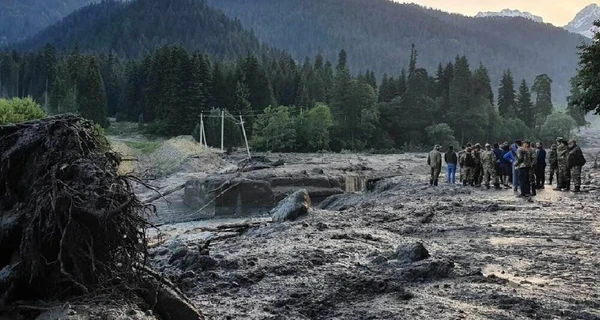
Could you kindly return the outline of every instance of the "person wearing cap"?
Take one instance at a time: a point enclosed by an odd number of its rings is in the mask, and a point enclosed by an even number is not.
[[[568,168],[570,172],[570,179],[574,187],[573,192],[581,192],[581,181],[582,167],[586,164],[586,160],[581,149],[577,144],[575,140],[570,140],[568,143],[568,156],[567,158]]]
[[[447,179],[447,183],[451,184],[455,184],[456,176],[456,168],[458,163],[458,159],[457,155],[454,151],[454,148],[452,145],[448,146],[448,150],[445,154],[444,156],[444,160],[447,166],[447,173],[446,175]]]
[[[495,182],[494,186],[496,190],[501,189],[500,184],[501,181],[503,181],[502,164],[502,160],[501,162],[503,152],[500,148],[500,144],[496,142],[493,146],[493,152],[496,158],[495,167],[494,166],[495,176]]]
[[[529,149],[529,141],[524,141],[520,147],[517,152],[517,160],[515,166],[519,173],[518,173],[520,189],[521,190],[520,195],[522,197],[527,197],[531,196],[530,175],[532,164],[532,154]]]
[[[557,147],[556,143],[551,145],[551,150],[549,156],[549,163],[550,167],[549,174],[549,185],[552,185],[553,183],[554,176],[556,176],[556,181],[559,181],[558,174],[558,158]]]
[[[527,140],[527,148],[530,154],[531,158],[531,165],[529,173],[529,185],[530,189],[529,192],[531,196],[536,196],[537,194],[536,182],[537,178],[536,174],[537,172],[537,152],[535,148],[533,148],[533,147],[530,140]]]
[[[475,161],[474,157],[472,153],[472,148],[468,146],[466,150],[463,154],[460,159],[461,169],[461,177],[463,181],[463,185],[466,186],[469,184],[474,187],[473,175],[473,171],[475,166]]]
[[[543,146],[543,142],[538,142],[536,146],[537,147],[536,154],[536,170],[535,174],[536,178],[536,183],[535,185],[537,189],[545,189],[545,173],[547,164],[546,161],[547,153]]]
[[[521,140],[516,140],[514,144],[511,146],[511,150],[513,153],[515,160],[513,163],[512,172],[513,187],[515,192],[517,192],[520,185],[519,171],[515,165],[519,148],[523,145]]]
[[[558,147],[557,145],[558,163],[558,171],[559,179],[557,188],[554,190],[561,191],[570,190],[570,178],[569,180],[570,172],[568,171],[568,167],[567,160],[569,151],[568,148],[568,143],[561,136],[557,139]]]
[[[441,146],[436,145],[432,151],[429,154],[427,162],[430,167],[431,176],[430,179],[430,185],[437,186],[440,173],[441,173],[442,161],[442,156],[440,152]]]
[[[494,180],[494,185],[498,184],[495,172],[496,161],[496,157],[494,153],[491,148],[491,144],[487,143],[485,145],[485,150],[481,154],[481,162],[483,170],[483,182],[486,188],[486,189],[490,189],[490,182],[493,177]]]
[[[473,178],[475,186],[480,187],[483,179],[483,167],[481,157],[482,148],[480,144],[478,143],[477,143],[473,151],[473,155],[475,160],[475,165],[473,173]]]

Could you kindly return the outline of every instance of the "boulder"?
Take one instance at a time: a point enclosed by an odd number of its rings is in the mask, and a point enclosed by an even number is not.
[[[298,218],[307,214],[311,208],[311,200],[308,192],[306,189],[302,189],[295,192],[283,200],[271,211],[271,215],[274,222],[292,221]]]
[[[429,253],[422,243],[418,242],[413,243],[408,243],[399,245],[396,250],[396,259],[402,262],[406,262],[407,263],[420,261],[426,259],[430,257]]]

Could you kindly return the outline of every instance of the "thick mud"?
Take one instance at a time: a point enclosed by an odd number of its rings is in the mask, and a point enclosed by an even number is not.
[[[323,155],[289,155],[286,166],[275,169],[290,172],[320,168],[364,166],[383,176],[399,176],[378,180],[367,192],[338,195],[323,202],[306,216],[292,222],[272,223],[267,219],[201,222],[161,226],[161,238],[156,237],[151,259],[157,268],[175,280],[209,319],[600,319],[600,236],[600,206],[596,183],[600,172],[585,169],[586,194],[555,193],[548,185],[536,198],[527,200],[516,198],[512,190],[487,190],[443,184],[435,188],[429,187],[424,155],[409,154],[394,156]]]

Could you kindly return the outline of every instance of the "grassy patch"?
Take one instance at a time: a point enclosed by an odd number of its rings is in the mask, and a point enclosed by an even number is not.
[[[133,149],[139,150],[141,152],[146,154],[153,153],[160,147],[162,143],[157,141],[125,141],[124,143],[129,147]]]

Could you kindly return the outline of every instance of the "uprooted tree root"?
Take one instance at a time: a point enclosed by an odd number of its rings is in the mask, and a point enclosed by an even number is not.
[[[129,178],[117,175],[120,158],[108,150],[106,141],[100,136],[92,123],[73,115],[62,115],[42,120],[0,127],[0,242],[0,306],[19,300],[47,299],[52,300],[99,293],[148,290],[148,275],[144,268],[147,252],[146,229],[149,225],[145,217],[152,212],[153,207],[143,205],[134,194]]]

